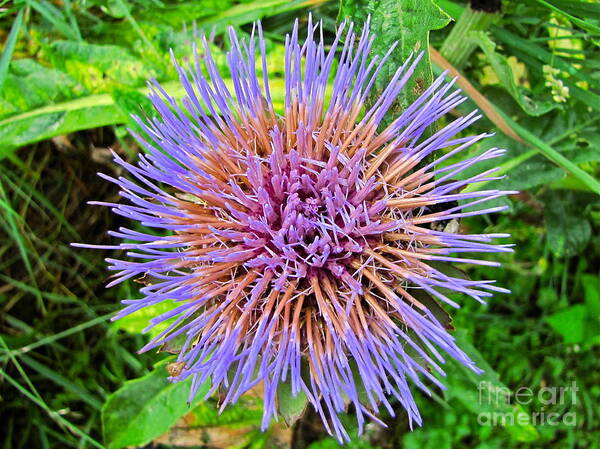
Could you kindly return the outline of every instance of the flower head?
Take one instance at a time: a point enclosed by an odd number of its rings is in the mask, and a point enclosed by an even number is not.
[[[394,396],[407,411],[410,422],[422,423],[408,383],[427,391],[431,384],[442,386],[431,371],[442,373],[442,351],[477,372],[473,362],[455,343],[437,300],[458,308],[445,292],[456,291],[481,301],[496,291],[505,291],[489,281],[475,281],[447,274],[439,264],[450,262],[492,265],[496,263],[460,256],[464,253],[510,252],[509,245],[492,245],[491,239],[508,235],[457,234],[437,224],[458,218],[499,211],[503,208],[465,209],[508,193],[495,190],[460,193],[465,185],[494,178],[492,169],[461,180],[454,180],[465,169],[504,153],[496,148],[461,162],[443,163],[487,136],[456,137],[479,117],[474,113],[454,120],[428,137],[423,137],[427,128],[465,100],[441,76],[382,131],[382,120],[406,84],[421,56],[411,57],[399,68],[377,101],[367,108],[364,101],[392,49],[382,58],[369,58],[373,40],[367,24],[360,34],[342,24],[330,49],[326,51],[320,27],[309,22],[305,42],[299,42],[298,24],[286,39],[284,115],[276,114],[266,72],[265,45],[259,23],[247,43],[230,31],[229,82],[220,77],[205,40],[193,63],[176,65],[186,96],[179,103],[154,82],[150,97],[160,117],[147,122],[137,119],[151,140],[136,137],[146,150],[135,166],[115,155],[115,160],[132,176],[108,179],[117,184],[126,203],[105,203],[118,214],[141,223],[147,230],[120,229],[110,234],[127,241],[115,247],[127,250],[128,260],[109,259],[110,268],[118,273],[110,285],[141,275],[154,281],[141,289],[144,298],[127,300],[117,318],[165,301],[175,301],[174,309],[152,319],[149,327],[174,320],[142,349],[148,351],[180,336],[184,340],[175,381],[193,377],[191,398],[203,382],[211,379],[211,393],[222,387],[225,407],[261,381],[264,386],[264,428],[277,413],[277,389],[284,382],[289,382],[293,394],[305,394],[322,418],[327,430],[342,440],[348,438],[338,416],[353,402],[361,429],[366,417],[376,420],[381,405],[393,413],[390,401]],[[339,63],[334,71],[334,60],[339,52]]]

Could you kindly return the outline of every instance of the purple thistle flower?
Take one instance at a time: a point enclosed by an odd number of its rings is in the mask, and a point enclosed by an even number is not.
[[[381,405],[394,413],[389,401],[394,396],[406,410],[410,423],[422,424],[409,383],[429,393],[428,383],[444,388],[432,371],[442,374],[443,352],[475,371],[479,371],[448,332],[433,298],[455,307],[459,306],[442,292],[461,292],[481,302],[494,292],[509,292],[490,281],[474,281],[452,276],[439,269],[441,262],[499,265],[490,261],[461,257],[462,253],[509,252],[510,245],[492,245],[491,240],[508,234],[459,234],[442,230],[436,224],[453,219],[501,211],[503,206],[466,211],[470,207],[512,192],[493,190],[459,193],[468,184],[496,178],[492,169],[463,180],[454,180],[464,169],[504,153],[493,148],[474,158],[447,165],[441,164],[488,135],[456,137],[480,117],[475,113],[456,119],[429,137],[423,137],[426,129],[465,100],[442,75],[380,133],[380,123],[412,74],[422,55],[408,58],[373,105],[366,108],[365,100],[388,55],[369,59],[373,39],[367,23],[359,35],[352,28],[341,25],[330,49],[326,52],[320,27],[309,20],[307,40],[299,42],[297,21],[291,36],[286,36],[284,116],[275,113],[266,72],[265,44],[259,22],[247,43],[229,31],[231,49],[227,56],[233,89],[228,87],[218,72],[205,39],[202,57],[185,66],[175,65],[187,96],[179,103],[154,81],[150,97],[161,118],[138,122],[152,141],[135,136],[147,151],[134,166],[115,155],[115,161],[129,172],[131,178],[102,176],[118,185],[128,204],[96,203],[112,207],[114,212],[157,230],[157,234],[122,228],[109,234],[127,241],[116,246],[79,246],[127,249],[128,260],[107,259],[117,276],[108,286],[143,275],[155,282],[142,288],[143,298],[122,301],[126,306],[114,319],[165,301],[174,301],[178,307],[151,320],[148,329],[170,320],[175,320],[141,350],[146,352],[180,336],[186,340],[177,357],[181,369],[174,381],[193,377],[190,400],[203,382],[211,379],[210,395],[218,388],[225,390],[224,408],[260,382],[264,383],[263,429],[277,416],[277,389],[282,382],[289,382],[294,395],[303,392],[321,417],[327,430],[341,441],[349,438],[338,417],[351,402],[355,407],[360,432],[367,417],[376,421]],[[329,78],[333,77],[329,101],[325,97]],[[335,74],[332,69],[337,52],[341,54]],[[254,60],[257,42],[261,61]]]

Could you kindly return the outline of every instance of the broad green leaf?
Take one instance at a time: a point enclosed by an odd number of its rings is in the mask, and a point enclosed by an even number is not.
[[[389,83],[390,78],[411,53],[418,53],[425,50],[424,60],[419,64],[409,82],[390,111],[390,115],[394,116],[417,98],[432,82],[432,74],[428,51],[430,31],[442,28],[448,24],[451,18],[431,0],[342,0],[339,15],[340,20],[348,18],[355,22],[359,28],[371,15],[371,32],[376,36],[372,49],[372,54],[383,56],[396,41],[398,45],[391,55],[376,81],[372,97],[377,98]]]
[[[510,190],[527,190],[542,185],[546,185],[565,177],[565,171],[539,155],[530,159],[513,168],[506,173],[506,178],[495,183],[493,187]]]
[[[190,406],[187,402],[191,383],[191,379],[182,382],[172,383],[167,379],[168,374],[165,368],[168,361],[163,361],[155,366],[154,370],[146,376],[126,382],[121,388],[109,396],[102,409],[102,420],[104,432],[104,439],[108,449],[119,449],[130,446],[142,446],[147,444],[157,437],[168,431],[181,417],[190,411]],[[204,384],[200,388],[191,406],[197,406],[202,400],[202,396],[209,390],[209,384]]]
[[[81,130],[110,125],[127,123],[129,119],[115,103],[111,95],[101,94],[81,98],[40,108],[0,120],[0,161],[19,147],[57,136]],[[283,107],[283,79],[271,79],[270,83],[276,111],[281,111]],[[163,87],[168,93],[176,98],[181,98],[184,94],[184,90],[178,82],[163,83]],[[144,95],[148,94],[148,89],[138,89]],[[226,84],[231,88],[231,82],[226,79]]]
[[[564,343],[569,344],[581,344],[584,349],[588,349],[596,345],[600,345],[600,284],[597,276],[586,274],[581,277],[584,293],[584,304],[576,304],[555,313],[547,317],[546,320],[553,329],[563,337]]]
[[[61,41],[55,41],[48,47],[49,57],[55,67],[63,71],[78,81],[92,93],[106,92],[112,87],[120,87],[124,86],[135,87],[143,86],[149,78],[159,78],[161,74],[153,64],[149,64],[135,56],[128,50],[120,46],[91,44],[83,42]]]
[[[58,70],[45,67],[31,59],[26,58],[16,60],[11,63],[10,70],[5,82],[4,89],[0,90],[0,117],[24,112],[53,103],[70,100],[84,93],[84,88],[68,75]]]
[[[456,397],[467,409],[481,417],[493,416],[494,412],[508,418],[501,422],[514,440],[522,442],[530,442],[535,441],[539,438],[539,434],[535,426],[526,420],[528,416],[523,408],[518,404],[508,403],[505,399],[510,390],[500,379],[498,375],[470,342],[465,331],[458,331],[453,334],[459,347],[464,350],[483,372],[479,375],[460,363],[454,362],[447,367],[447,377],[445,381],[448,386],[444,396],[449,400]]]
[[[18,147],[76,131],[125,122],[126,118],[114,104],[109,94],[87,97],[41,108],[25,113],[10,117],[0,121],[0,159],[4,158]]]
[[[576,254],[583,250],[589,241],[592,233],[591,226],[587,218],[580,213],[567,202],[568,198],[564,199],[552,194],[546,201],[548,205],[544,211],[545,222],[547,230],[547,240],[551,251],[558,257],[571,256]]]
[[[486,32],[482,31],[473,31],[468,35],[483,51],[500,82],[506,90],[526,113],[533,116],[539,116],[545,114],[551,110],[557,108],[558,104],[552,101],[535,101],[531,98],[523,93],[521,89],[515,82],[512,69],[506,57],[496,52],[496,44],[491,40]]]
[[[143,330],[150,325],[150,320],[174,309],[177,305],[171,302],[164,301],[160,303],[143,308],[112,323],[110,328],[124,330],[131,333],[142,333]],[[146,334],[153,338],[168,327],[176,318],[175,317],[154,327]]]
[[[562,335],[566,344],[583,343],[585,331],[586,307],[582,304],[577,304],[554,314],[546,318],[551,327],[557,332]]]
[[[295,397],[292,393],[290,381],[282,383],[279,383],[277,391],[277,405],[279,414],[281,415],[288,426],[292,426],[303,414],[308,404],[308,398],[302,389]]]

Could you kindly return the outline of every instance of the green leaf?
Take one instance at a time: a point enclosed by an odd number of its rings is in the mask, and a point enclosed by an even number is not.
[[[174,309],[177,305],[171,302],[163,301],[163,302],[143,308],[110,324],[112,329],[117,329],[124,330],[131,333],[141,333],[150,324],[150,320],[170,311]],[[154,337],[167,328],[176,318],[176,316],[152,328],[147,335]]]
[[[549,2],[542,0],[537,0],[537,2],[545,6],[553,11],[566,17],[581,28],[587,31],[596,35],[600,35],[600,27],[589,21],[580,19],[558,8]]]
[[[469,34],[469,38],[475,42],[481,48],[500,82],[505,89],[526,113],[533,116],[540,116],[558,107],[558,104],[552,101],[535,101],[531,98],[523,94],[521,88],[516,84],[511,67],[506,57],[496,52],[496,44],[491,40],[486,32],[482,31],[473,31]]]
[[[585,331],[586,307],[582,304],[577,304],[547,317],[546,319],[552,328],[558,333],[563,336],[564,342],[568,344],[583,343]]]
[[[147,444],[157,437],[168,431],[181,417],[190,411],[190,406],[187,402],[191,382],[191,378],[182,382],[172,383],[167,378],[168,374],[165,368],[168,361],[163,361],[156,365],[154,370],[146,376],[126,382],[119,390],[109,396],[102,409],[102,419],[105,443],[109,449],[119,449],[130,446],[142,446]],[[199,404],[209,388],[208,382],[201,386],[191,406],[195,406]]]
[[[45,107],[11,117],[0,121],[0,159],[4,158],[18,147],[60,135],[80,130],[104,126],[124,122],[126,118],[113,103],[110,95],[96,95]]]
[[[84,88],[68,75],[58,70],[45,67],[31,59],[26,58],[13,61],[10,66],[10,71],[5,82],[4,87],[0,92],[0,117],[27,111],[53,103],[70,100],[84,93]]]
[[[12,26],[4,47],[4,49],[0,58],[0,89],[2,89],[8,70],[9,64],[11,60],[22,22],[24,11],[25,8],[21,8],[18,13],[16,18]]]
[[[515,441],[528,442],[535,441],[540,437],[536,427],[526,420],[527,416],[525,411],[520,404],[513,404],[505,399],[511,394],[511,390],[501,381],[498,375],[471,343],[465,331],[458,331],[454,333],[458,347],[463,349],[483,372],[479,375],[457,361],[448,366],[447,373],[448,390],[444,394],[448,400],[456,398],[471,412],[478,415],[478,420],[485,422],[486,417],[493,417],[495,413],[507,418],[499,421]]]
[[[241,2],[232,7],[227,9],[220,13],[198,22],[199,26],[218,33],[222,32],[229,26],[239,26],[253,22],[262,18],[296,10],[310,6],[313,2],[309,0],[255,0],[248,2]]]
[[[77,80],[91,92],[96,93],[107,92],[113,87],[122,87],[127,86],[135,88],[143,86],[149,78],[158,78],[161,74],[154,66],[132,54],[128,49],[114,45],[106,45],[90,44],[85,42],[55,41],[48,48],[49,56],[54,66],[68,74],[73,78]]]
[[[600,195],[600,182],[595,178],[572,162],[545,142],[512,119],[502,111],[496,107],[498,112],[507,123],[520,137],[533,146],[542,154],[549,159],[569,172],[587,186],[594,192]]]
[[[508,171],[505,179],[501,180],[494,184],[495,188],[511,190],[527,190],[542,185],[546,185],[565,177],[565,171],[544,158],[540,154],[524,162]]]
[[[375,37],[371,54],[383,56],[396,41],[398,45],[386,63],[376,81],[372,96],[378,98],[397,69],[407,58],[413,52],[426,51],[424,60],[419,64],[410,80],[397,101],[390,111],[390,116],[395,116],[400,111],[413,102],[432,81],[432,74],[428,51],[430,31],[442,28],[449,23],[450,17],[431,0],[341,0],[339,19],[349,18],[358,25],[365,23],[369,15],[371,16],[371,31]]]
[[[308,404],[308,398],[303,390],[299,391],[295,397],[292,393],[291,384],[288,380],[288,382],[280,383],[277,390],[277,405],[279,414],[282,416],[286,424],[291,427],[303,414]]]
[[[547,195],[545,202],[547,206],[544,209],[544,214],[547,231],[547,239],[550,249],[557,257],[572,256],[582,251],[590,240],[591,236],[591,226],[588,220],[573,203],[571,195],[561,196],[557,192]]]
[[[570,14],[590,18],[595,17],[596,21],[600,20],[600,3],[596,3],[588,2],[577,0],[552,0],[552,4],[557,7]]]
[[[47,106],[0,120],[0,160],[13,152],[16,148],[56,136],[86,129],[117,124],[127,123],[129,117],[116,105],[112,96],[107,94],[93,95],[62,103]],[[280,112],[283,108],[283,80],[276,78],[270,81],[275,110]],[[184,94],[184,90],[179,82],[175,81],[161,84],[168,94],[176,98],[181,98]],[[147,87],[137,90],[145,96],[148,92]],[[231,89],[232,85],[230,80],[225,79],[226,85]]]

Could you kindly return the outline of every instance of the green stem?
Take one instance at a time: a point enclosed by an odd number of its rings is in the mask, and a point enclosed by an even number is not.
[[[539,149],[531,149],[499,165],[497,170],[494,175],[497,176],[501,176],[507,173],[519,165],[540,153]],[[594,123],[599,118],[594,118],[571,128],[550,140],[547,145],[554,145],[560,142],[572,134],[581,130]],[[482,187],[493,181],[484,181],[478,183],[472,184],[466,187],[463,191],[465,193],[474,192],[482,189]],[[581,182],[580,186],[585,184]]]
[[[500,114],[512,129],[524,140],[533,146],[538,151],[550,160],[563,168],[577,178],[594,192],[600,195],[600,182],[594,177],[580,168],[546,143],[525,128],[520,125],[503,112],[498,110]]]

